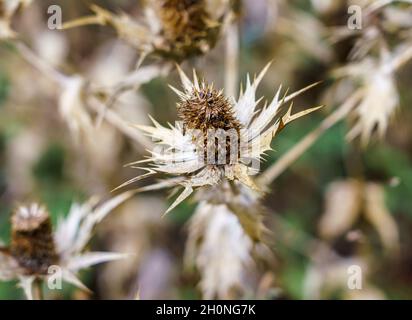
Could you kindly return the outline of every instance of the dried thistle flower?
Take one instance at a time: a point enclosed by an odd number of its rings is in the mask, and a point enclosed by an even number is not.
[[[221,21],[213,20],[207,10],[206,4],[206,0],[160,0],[156,1],[151,1],[152,5],[152,10],[157,10],[159,20],[162,26],[160,41],[155,44],[155,51],[163,56],[170,57],[178,61],[188,57],[205,53],[215,46],[218,37]]]
[[[410,36],[409,32],[412,6],[407,6],[406,3],[412,4],[410,0],[386,0],[378,1],[368,0],[355,4],[361,7],[362,18],[361,16],[362,25],[362,29],[352,29],[345,26],[336,27],[331,29],[331,40],[334,42],[340,41],[349,37],[357,37],[349,56],[350,59],[355,60],[361,59],[375,50],[379,50],[381,46],[384,42],[387,46],[386,36],[393,35],[402,39],[406,33],[408,39]],[[395,5],[395,3],[400,4],[401,7]]]
[[[368,144],[372,136],[377,132],[380,139],[385,135],[389,122],[399,104],[399,96],[395,80],[395,71],[412,58],[412,39],[410,33],[410,20],[412,7],[405,5],[405,10],[391,5],[396,1],[371,1],[367,0],[362,2],[362,23],[364,27],[360,30],[349,30],[347,26],[335,29],[333,33],[336,40],[354,35],[359,36],[350,53],[349,58],[356,61],[336,70],[335,75],[339,77],[344,75],[345,80],[338,83],[341,88],[348,84],[354,87],[360,85],[362,93],[362,98],[352,114],[356,117],[355,123],[348,135],[349,140],[360,136],[361,142],[364,146]],[[386,39],[390,34],[394,34],[398,39],[400,43],[392,49],[389,44],[394,41]],[[409,0],[399,2],[411,3]]]
[[[278,108],[298,95],[313,86],[312,85],[282,98],[280,97],[281,87],[277,91],[275,97],[269,105],[265,104],[260,110],[256,108],[260,100],[256,101],[256,89],[270,65],[267,65],[252,84],[248,76],[245,93],[241,93],[237,102],[232,98],[224,96],[223,91],[219,91],[204,81],[199,81],[195,72],[192,83],[182,70],[178,68],[183,87],[183,92],[172,87],[181,100],[178,106],[178,111],[183,123],[178,123],[174,126],[164,127],[152,118],[154,126],[136,126],[150,136],[160,144],[152,151],[149,159],[132,163],[135,165],[144,162],[151,162],[153,166],[144,169],[149,172],[132,179],[118,187],[119,188],[144,178],[162,172],[179,177],[163,181],[158,184],[142,188],[146,190],[182,185],[185,189],[167,211],[171,210],[184,200],[193,192],[193,188],[211,185],[216,185],[225,180],[238,181],[253,190],[259,191],[259,187],[255,183],[251,177],[259,171],[260,160],[265,152],[271,149],[272,138],[289,123],[320,108],[313,108],[292,115],[292,104],[284,115],[279,116]]]
[[[247,270],[252,268],[254,263],[251,254],[253,247],[253,242],[250,238],[244,231],[235,214],[225,205],[215,205],[205,202],[201,202],[192,217],[189,226],[189,235],[186,250],[186,261],[190,263],[194,261],[201,274],[201,280],[200,285],[203,296],[206,299],[220,298],[220,299],[237,297],[236,292],[246,287],[245,280],[245,274]]]
[[[16,37],[16,33],[11,29],[11,25],[12,19],[19,9],[28,6],[33,0],[0,0],[0,40],[12,38]]]
[[[181,61],[190,57],[205,53],[215,46],[217,41],[223,19],[225,14],[229,9],[229,4],[224,5],[228,8],[221,15],[217,17],[209,11],[211,7],[208,0],[156,0],[154,1],[144,1],[144,17],[140,20],[135,20],[124,13],[117,15],[95,5],[90,6],[95,15],[81,18],[66,23],[64,27],[69,28],[81,25],[95,24],[108,25],[112,26],[117,32],[120,37],[135,47],[144,55],[152,53],[177,61]]]
[[[374,227],[378,234],[384,247],[387,251],[396,253],[399,249],[399,232],[397,224],[388,210],[385,203],[385,194],[382,185],[373,182],[363,183],[357,180],[352,180],[337,181],[333,182],[329,187],[326,194],[325,203],[325,211],[319,222],[319,230],[322,237],[329,240],[334,239],[349,231],[360,218],[362,216]]]
[[[70,210],[66,219],[59,221],[57,230],[53,232],[48,211],[44,207],[34,203],[28,206],[19,206],[12,217],[12,237],[10,247],[0,247],[0,280],[8,281],[17,278],[28,299],[33,299],[32,288],[34,281],[38,279],[47,280],[50,275],[50,267],[59,267],[62,279],[84,290],[88,290],[86,286],[79,280],[76,274],[82,269],[100,263],[123,258],[128,255],[118,253],[106,252],[84,252],[85,248],[91,237],[94,227],[117,206],[129,198],[133,193],[128,192],[115,197],[96,207],[96,198],[82,205],[74,204]]]
[[[27,207],[20,207],[16,210],[11,219],[12,231],[10,250],[11,255],[16,259],[21,268],[27,271],[28,274],[46,274],[49,266],[57,263],[58,259],[54,242],[51,223],[49,215],[45,208],[34,203]]]
[[[199,271],[201,276],[200,287],[204,298],[208,299],[215,298],[236,298],[243,297],[255,289],[258,272],[256,260],[270,262],[273,257],[267,241],[270,233],[263,223],[263,207],[260,203],[259,195],[238,182],[230,183],[226,181],[216,186],[199,190],[195,198],[199,203],[189,222],[188,229],[189,234],[186,246],[185,262],[188,266],[194,264]]]

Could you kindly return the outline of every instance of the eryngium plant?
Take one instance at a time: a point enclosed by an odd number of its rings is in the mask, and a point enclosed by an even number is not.
[[[204,80],[199,81],[195,71],[193,75],[193,82],[178,68],[183,87],[183,91],[171,87],[181,99],[177,106],[179,115],[182,121],[168,127],[163,126],[153,119],[154,126],[136,126],[158,142],[158,146],[151,151],[151,157],[145,160],[135,162],[131,165],[147,162],[151,163],[151,167],[143,168],[149,172],[132,179],[120,186],[121,187],[157,173],[166,173],[177,177],[144,188],[144,190],[175,186],[183,186],[184,190],[166,212],[168,212],[191,195],[194,189],[198,187],[218,185],[225,180],[241,183],[252,190],[261,191],[251,176],[259,172],[260,161],[265,152],[271,149],[272,139],[289,123],[319,108],[312,108],[292,115],[292,105],[288,108],[287,112],[281,115],[279,109],[281,105],[288,102],[313,85],[291,94],[281,97],[281,86],[270,104],[265,104],[262,108],[258,109],[260,99],[256,100],[256,90],[269,66],[268,64],[252,83],[248,76],[245,93],[241,92],[238,102],[232,97],[226,97],[222,90],[218,90]]]
[[[14,279],[19,280],[19,284],[23,289],[28,299],[33,299],[33,284],[36,280],[41,281],[46,280],[59,270],[62,280],[72,284],[84,290],[89,291],[87,287],[78,279],[77,274],[80,270],[96,264],[126,257],[125,254],[106,252],[84,252],[95,226],[116,207],[129,198],[133,193],[128,192],[111,199],[97,207],[94,199],[82,205],[73,205],[66,219],[60,220],[55,232],[53,232],[49,214],[46,208],[38,204],[34,203],[27,206],[21,206],[17,208],[11,219],[12,231],[11,244],[6,247],[0,247],[0,280],[7,281]]]

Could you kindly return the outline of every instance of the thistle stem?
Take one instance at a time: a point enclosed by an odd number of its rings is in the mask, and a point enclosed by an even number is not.
[[[151,149],[153,145],[151,140],[142,134],[138,130],[134,128],[122,118],[119,114],[112,110],[108,109],[106,105],[97,98],[92,96],[88,101],[88,107],[98,114],[104,114],[104,119],[111,125],[116,128],[122,133],[126,136],[132,139],[145,149]]]
[[[281,157],[259,177],[257,181],[262,187],[266,187],[282,173],[304,153],[309,148],[330,128],[348,115],[362,96],[362,91],[359,89],[352,94],[341,106],[324,119],[316,129],[307,135],[299,142],[295,145],[286,153]]]
[[[35,279],[33,283],[33,299],[36,300],[44,300],[43,288],[43,280],[39,279]]]
[[[61,86],[64,86],[67,81],[68,77],[62,73],[57,70],[45,61],[38,56],[24,43],[21,41],[16,42],[16,47],[21,57],[27,62],[39,71]]]

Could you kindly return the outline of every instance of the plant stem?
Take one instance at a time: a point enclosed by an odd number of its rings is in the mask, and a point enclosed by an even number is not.
[[[62,73],[57,70],[49,64],[34,53],[24,42],[20,41],[16,42],[16,47],[20,55],[24,60],[46,76],[51,80],[55,82],[59,85],[63,87],[67,83],[68,77]]]
[[[313,131],[307,135],[280,158],[259,177],[257,181],[260,186],[266,187],[291,165],[293,163],[310,147],[316,142],[319,137],[335,124],[346,117],[347,115],[353,108],[362,96],[362,90],[357,90],[337,109],[321,122],[321,124]]]
[[[33,283],[33,299],[36,300],[44,300],[43,289],[42,290],[43,284],[43,280],[39,279],[35,279]]]
[[[98,114],[104,114],[104,119],[111,125],[116,128],[122,133],[126,136],[137,142],[142,149],[151,149],[153,145],[152,141],[142,134],[141,135],[140,131],[132,127],[131,124],[124,120],[119,114],[112,110],[106,108],[106,105],[102,102],[96,97],[90,96],[90,98],[88,101],[88,107]]]
[[[225,91],[227,96],[236,98],[237,87],[239,70],[238,71],[239,55],[239,32],[238,27],[237,20],[233,13],[232,14],[231,21],[227,29],[226,34],[226,41],[225,64]]]

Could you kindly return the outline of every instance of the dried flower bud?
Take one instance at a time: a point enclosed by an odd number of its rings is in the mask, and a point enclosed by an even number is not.
[[[169,212],[193,193],[194,188],[217,185],[225,181],[238,181],[248,188],[257,192],[262,191],[250,176],[258,173],[262,156],[266,151],[271,150],[271,141],[287,124],[320,108],[316,107],[292,115],[292,104],[283,116],[279,116],[278,108],[309,88],[313,85],[280,99],[280,87],[271,103],[257,110],[260,99],[256,100],[256,89],[270,65],[269,63],[252,83],[247,76],[246,90],[241,93],[237,101],[227,99],[221,91],[217,91],[203,81],[199,82],[195,71],[192,82],[179,67],[177,68],[182,82],[183,92],[171,86],[171,88],[182,100],[178,104],[178,112],[184,123],[183,128],[179,123],[175,126],[163,127],[153,118],[154,126],[136,126],[141,130],[147,133],[161,145],[161,150],[153,150],[151,158],[133,163],[149,162],[153,163],[153,168],[141,168],[148,172],[123,183],[118,188],[122,187],[160,172],[176,175],[185,175],[175,179],[148,186],[145,190],[152,190],[179,185],[184,186],[184,190],[165,213]],[[206,161],[202,158],[201,149],[206,157]],[[184,130],[190,128],[190,133]]]
[[[34,203],[27,207],[19,207],[15,212],[11,219],[12,225],[12,238],[10,250],[11,254],[18,262],[21,267],[25,269],[28,274],[45,274],[49,266],[58,262],[58,256],[55,249],[51,223],[49,215],[45,208]]]

